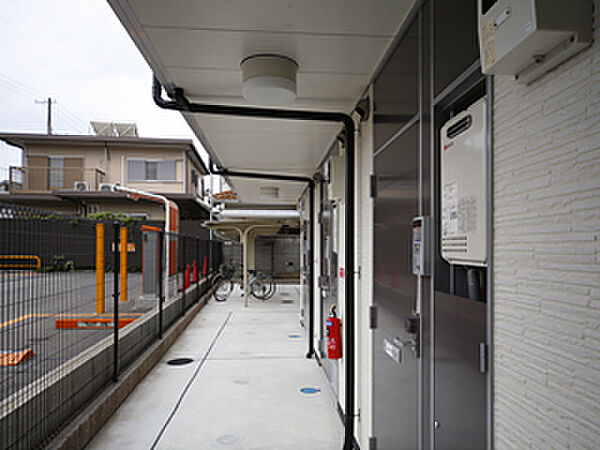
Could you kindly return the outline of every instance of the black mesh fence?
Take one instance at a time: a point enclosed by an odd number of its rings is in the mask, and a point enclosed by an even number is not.
[[[87,220],[0,203],[0,448],[30,448],[42,445],[114,379],[173,323],[201,298],[208,288],[208,274],[220,265],[222,254],[221,243],[196,236],[168,235],[159,227]]]

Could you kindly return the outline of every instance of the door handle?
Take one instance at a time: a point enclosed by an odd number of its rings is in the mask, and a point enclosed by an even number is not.
[[[401,348],[407,347],[414,351],[418,350],[417,349],[417,344],[416,340],[412,339],[408,340],[403,340],[398,337],[394,337],[393,339],[393,343]]]

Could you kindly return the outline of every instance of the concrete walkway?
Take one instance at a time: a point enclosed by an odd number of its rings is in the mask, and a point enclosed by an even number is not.
[[[305,359],[306,348],[304,330],[299,324],[299,290],[296,285],[279,286],[278,292],[270,301],[262,302],[251,298],[249,307],[244,309],[239,287],[228,301],[219,304],[212,300],[198,315],[162,360],[138,386],[89,445],[88,449],[282,449],[338,449],[342,446],[343,429],[327,379],[314,360]],[[167,361],[175,358],[192,358],[194,362],[181,366],[170,366]],[[316,394],[304,394],[299,391],[305,387],[321,389]]]

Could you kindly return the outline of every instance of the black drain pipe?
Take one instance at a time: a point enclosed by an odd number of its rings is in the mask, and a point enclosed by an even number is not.
[[[212,170],[212,173],[217,175],[238,177],[298,182],[304,182],[309,184],[310,210],[309,250],[309,283],[309,293],[308,348],[306,358],[312,358],[315,352],[313,339],[314,331],[314,270],[313,265],[314,233],[314,192],[315,184],[314,180],[308,177],[303,177],[287,175],[233,171],[228,169]]]
[[[345,184],[346,194],[345,231],[346,240],[345,259],[346,276],[345,281],[345,315],[346,367],[345,411],[344,421],[345,431],[344,450],[352,450],[354,446],[353,430],[354,426],[354,352],[354,327],[355,316],[354,307],[354,202],[354,190],[355,126],[351,116],[344,113],[292,110],[283,110],[268,108],[245,107],[192,103],[187,100],[182,88],[175,88],[167,94],[174,100],[167,101],[162,98],[162,86],[154,75],[152,91],[154,102],[161,108],[186,112],[249,117],[281,119],[307,121],[318,121],[342,123],[347,137],[346,150]]]

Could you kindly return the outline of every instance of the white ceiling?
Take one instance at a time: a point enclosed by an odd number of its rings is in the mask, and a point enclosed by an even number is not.
[[[245,195],[247,198],[258,199],[257,203],[272,204],[296,204],[300,193],[306,185],[297,182],[262,180],[234,177],[229,177],[235,186],[235,190],[243,199]],[[274,199],[267,199],[261,198],[260,191],[260,187],[276,187],[279,189],[278,194],[278,198]]]
[[[248,56],[259,53],[275,53],[293,58],[299,65],[297,84],[298,98],[288,108],[350,112],[367,87],[375,71],[416,0],[229,0],[108,0],[123,24],[161,81],[167,85],[181,87],[190,100],[216,104],[248,105],[241,96],[241,80],[240,61]],[[224,167],[230,169],[311,176],[342,127],[338,124],[186,114],[188,122],[214,159]],[[263,202],[257,194],[260,181],[233,179],[234,187],[243,202]],[[304,187],[299,183],[269,182],[281,187],[280,192],[294,204]]]

